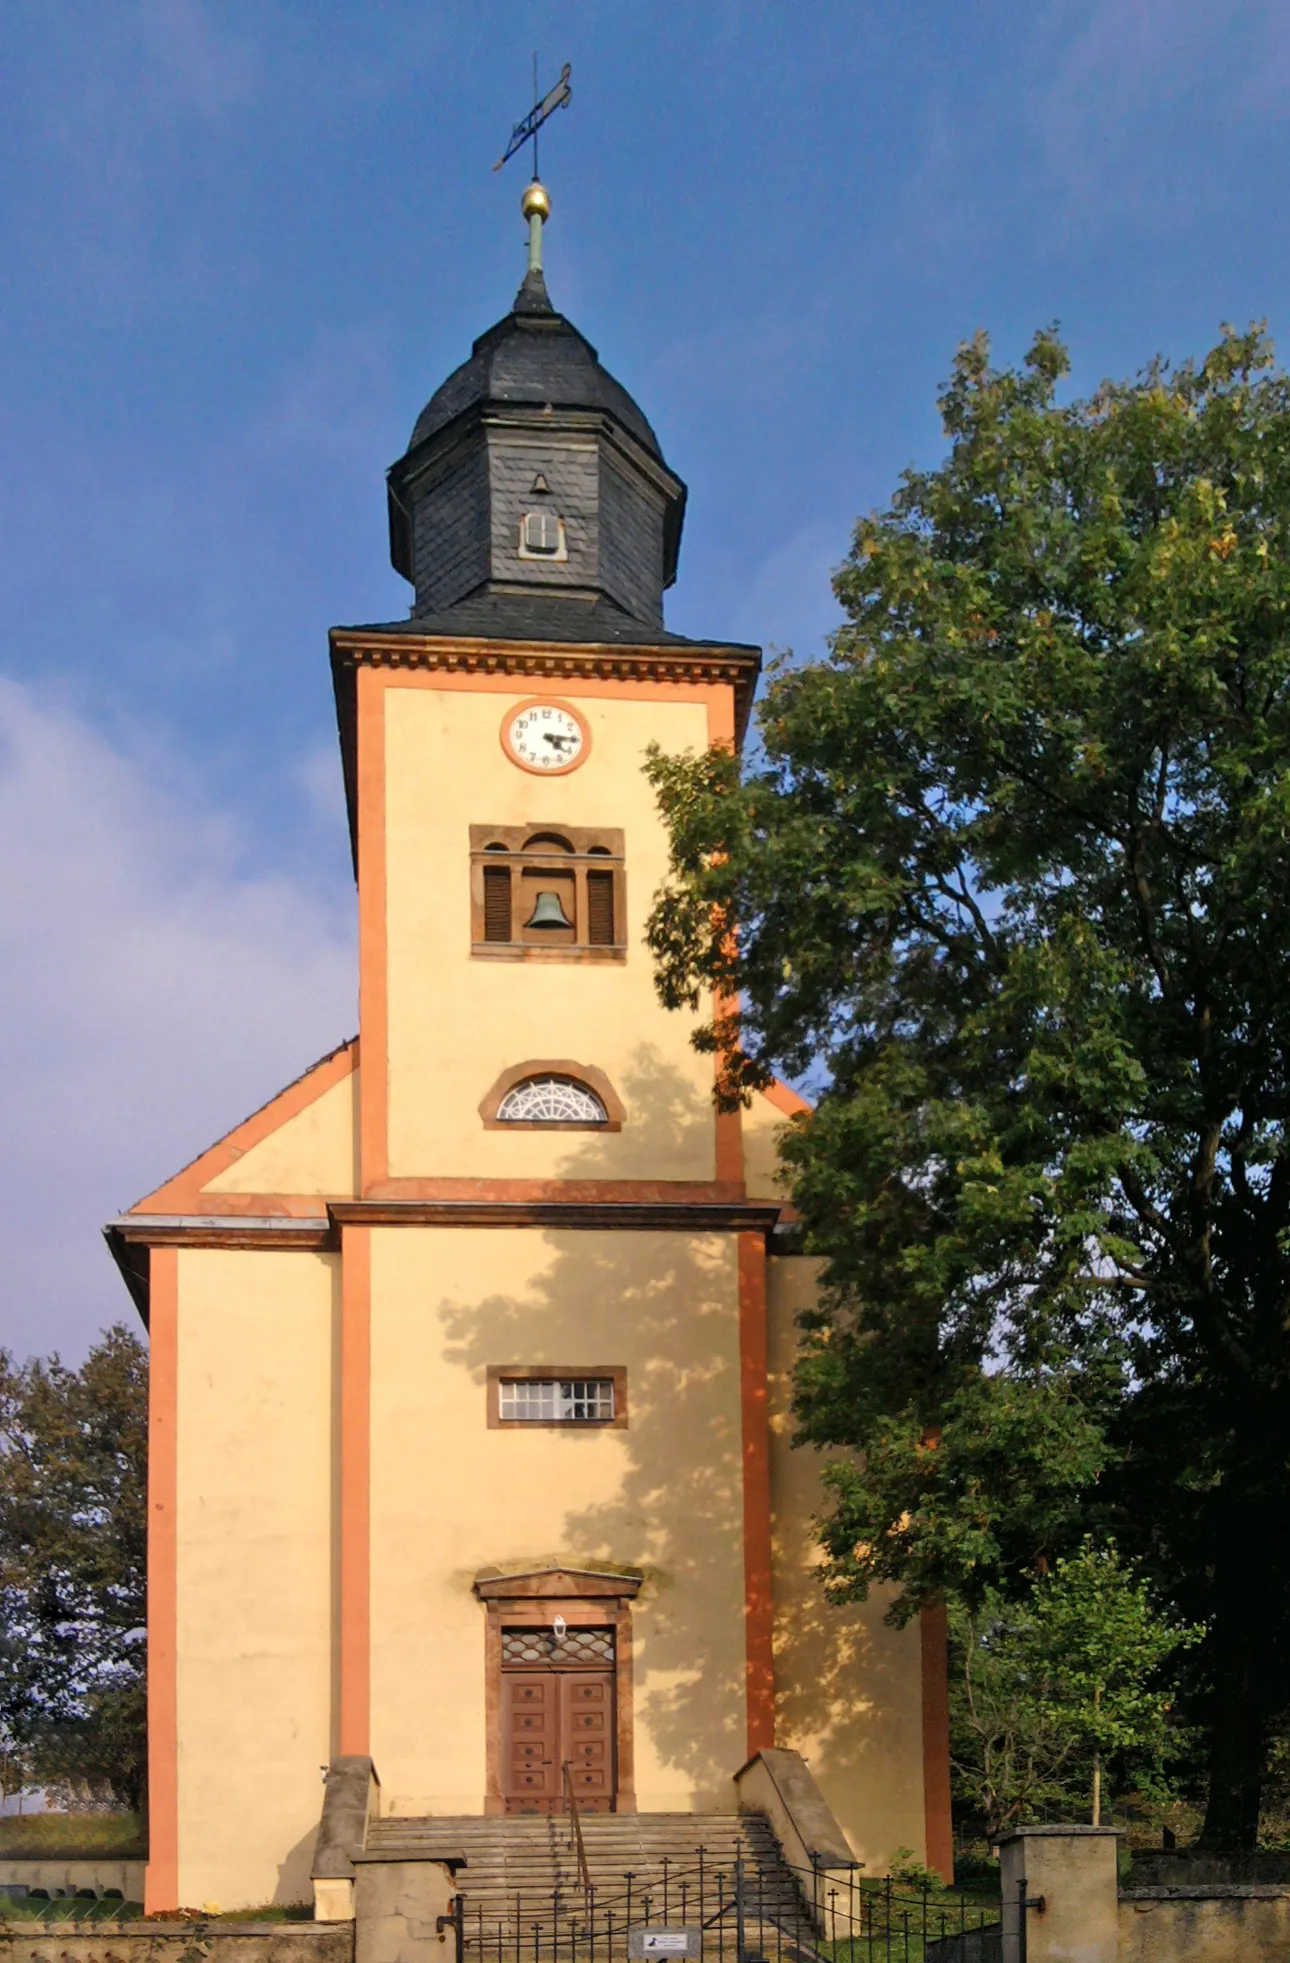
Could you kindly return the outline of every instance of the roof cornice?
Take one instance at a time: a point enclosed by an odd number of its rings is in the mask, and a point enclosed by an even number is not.
[[[144,1322],[149,1324],[149,1250],[156,1247],[201,1249],[285,1249],[314,1253],[339,1251],[343,1226],[503,1228],[525,1227],[571,1231],[755,1232],[770,1237],[780,1224],[786,1210],[774,1202],[632,1201],[499,1201],[463,1200],[354,1200],[325,1202],[325,1213],[301,1217],[194,1214],[123,1214],[102,1229],[107,1244]]]
[[[304,1216],[251,1216],[232,1214],[122,1215],[102,1230],[114,1249],[130,1245],[212,1247],[257,1246],[318,1250],[339,1248],[342,1226],[531,1227],[547,1229],[709,1232],[771,1232],[786,1210],[777,1202],[665,1200],[658,1201],[429,1199],[423,1200],[357,1199],[325,1202],[326,1213]]]
[[[330,630],[333,681],[353,855],[357,864],[356,738],[355,679],[358,669],[367,666],[481,675],[512,675],[522,681],[598,679],[695,686],[728,685],[734,690],[736,747],[742,747],[761,665],[759,648],[721,643],[620,644],[593,642],[506,641],[462,636],[447,637],[386,628],[340,627]]]

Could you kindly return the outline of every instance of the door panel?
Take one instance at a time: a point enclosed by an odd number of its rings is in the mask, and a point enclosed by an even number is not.
[[[613,1678],[610,1673],[578,1673],[559,1677],[562,1757],[570,1762],[573,1791],[580,1807],[590,1811],[611,1811],[614,1788],[614,1711]]]
[[[557,1681],[546,1672],[508,1672],[502,1674],[502,1724],[503,1782],[508,1812],[550,1812],[560,1800],[562,1787],[559,1754],[559,1702]]]
[[[503,1796],[507,1813],[552,1813],[564,1811],[562,1763],[569,1760],[573,1789],[580,1808],[590,1812],[612,1812],[615,1792],[615,1705],[613,1672],[525,1671],[504,1668],[501,1678]]]

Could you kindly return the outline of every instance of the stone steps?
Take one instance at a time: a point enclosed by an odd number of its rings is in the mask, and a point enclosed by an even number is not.
[[[587,1815],[581,1821],[588,1870],[596,1895],[598,1920],[612,1908],[621,1921],[630,1898],[632,1921],[640,1920],[648,1896],[650,1921],[661,1920],[666,1889],[668,1919],[710,1917],[731,1894],[736,1856],[744,1858],[748,1906],[770,1916],[797,1914],[798,1892],[767,1822],[756,1816],[687,1814]],[[469,1929],[494,1932],[555,1922],[585,1913],[570,1819],[561,1816],[390,1818],[371,1823],[366,1848],[387,1858],[432,1858],[436,1852],[460,1852],[468,1865],[457,1875]]]

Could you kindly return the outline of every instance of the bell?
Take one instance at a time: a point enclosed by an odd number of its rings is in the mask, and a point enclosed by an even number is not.
[[[538,892],[531,917],[524,924],[527,929],[557,928],[570,929],[574,925],[565,914],[559,894],[551,889]]]

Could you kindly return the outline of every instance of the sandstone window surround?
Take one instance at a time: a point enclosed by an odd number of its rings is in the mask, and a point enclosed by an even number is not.
[[[625,1429],[628,1423],[627,1371],[624,1366],[603,1364],[571,1366],[545,1364],[488,1366],[487,1374],[487,1428],[508,1430],[569,1429]]]
[[[576,962],[625,961],[627,952],[624,834],[619,829],[471,825],[471,952],[476,958]]]
[[[619,1132],[625,1120],[624,1106],[607,1074],[595,1066],[568,1058],[522,1060],[501,1073],[480,1101],[479,1112],[485,1129],[509,1131],[582,1131]]]

